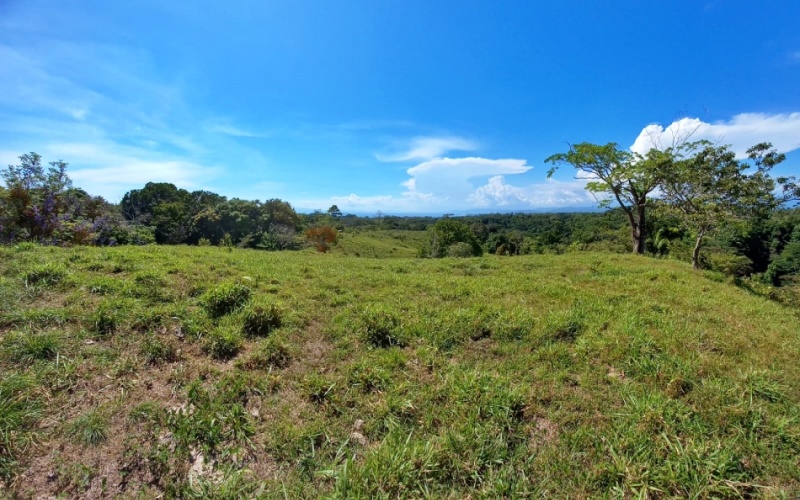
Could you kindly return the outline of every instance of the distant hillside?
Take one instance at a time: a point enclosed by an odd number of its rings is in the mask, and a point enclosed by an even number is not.
[[[0,248],[0,474],[7,496],[226,498],[503,498],[556,497],[797,498],[800,494],[800,313],[754,294],[715,273],[693,273],[685,263],[619,254],[585,253],[438,260],[356,257],[354,252],[410,253],[415,241],[366,233],[346,234],[334,253],[270,252],[209,247],[165,246],[69,249],[28,245]]]
[[[416,257],[421,247],[428,237],[426,231],[392,230],[358,229],[348,229],[339,233],[339,242],[332,248],[332,252],[358,257],[389,258],[401,258]]]

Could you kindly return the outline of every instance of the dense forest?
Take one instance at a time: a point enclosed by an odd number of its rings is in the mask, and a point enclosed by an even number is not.
[[[696,262],[697,266],[740,277],[755,275],[760,281],[777,286],[793,282],[800,271],[800,208],[788,208],[784,199],[765,210],[750,209],[743,213],[711,214],[720,219],[702,235],[703,254],[699,254],[698,233],[664,193],[660,198],[644,200],[648,210],[641,229],[631,239],[631,204],[610,205],[604,212],[566,213],[502,213],[462,216],[425,217],[419,216],[400,217],[378,213],[371,217],[343,214],[336,205],[310,214],[298,214],[288,202],[279,199],[257,200],[231,199],[209,191],[187,191],[169,183],[150,183],[126,193],[118,205],[73,186],[67,174],[67,164],[60,160],[45,166],[37,153],[21,155],[19,165],[9,166],[1,173],[6,187],[0,187],[0,240],[6,244],[33,242],[48,245],[93,245],[160,244],[217,245],[268,250],[297,250],[311,245],[324,252],[335,241],[337,232],[388,230],[428,231],[430,236],[418,254],[423,257],[468,256],[484,253],[512,256],[535,253],[561,253],[582,250],[645,253],[657,257]],[[553,161],[600,165],[612,161],[600,156],[616,155],[619,162],[620,150],[608,146],[580,145],[565,154],[554,157]],[[777,164],[781,159],[764,147],[753,158],[757,164]],[[730,157],[714,165],[716,169],[745,166]],[[611,178],[609,183],[588,186],[599,191],[616,189]],[[651,160],[663,167],[663,159],[657,158]],[[685,179],[674,182],[685,186],[689,181]],[[719,155],[727,151],[705,151]],[[641,170],[627,176],[643,175]],[[742,189],[731,185],[728,190]]]

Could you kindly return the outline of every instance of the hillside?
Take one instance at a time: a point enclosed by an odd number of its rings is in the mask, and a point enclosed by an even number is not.
[[[338,243],[330,249],[334,253],[357,257],[384,258],[410,258],[417,257],[420,247],[428,240],[428,234],[424,231],[395,230],[357,229],[349,229],[339,233]]]
[[[0,463],[8,494],[35,495],[154,497],[415,497],[487,498],[524,496],[793,497],[800,495],[800,338],[797,311],[751,294],[714,274],[693,273],[687,264],[628,255],[589,253],[442,260],[352,258],[355,235],[344,239],[335,254],[275,252],[199,247],[60,248],[25,246],[0,248]],[[390,243],[398,254],[411,244]]]

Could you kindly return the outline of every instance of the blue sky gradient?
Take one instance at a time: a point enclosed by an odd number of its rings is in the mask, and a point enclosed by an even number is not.
[[[301,210],[325,209],[335,202],[344,212],[441,214],[471,211],[549,210],[594,206],[594,201],[566,169],[547,181],[544,159],[576,142],[610,142],[642,150],[665,129],[662,142],[691,129],[696,137],[732,144],[738,152],[760,141],[771,141],[789,157],[778,173],[800,174],[800,1],[677,1],[673,2],[348,0],[301,0],[204,2],[0,0],[0,164],[17,163],[18,155],[35,150],[48,160],[65,159],[76,185],[115,202],[127,191],[156,180],[248,199],[283,198]]]

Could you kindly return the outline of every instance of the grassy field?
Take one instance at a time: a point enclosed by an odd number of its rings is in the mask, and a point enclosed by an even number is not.
[[[153,497],[379,498],[616,497],[798,497],[800,493],[800,313],[750,293],[713,274],[692,273],[687,264],[626,255],[582,253],[504,258],[492,256],[470,259],[352,258],[344,238],[336,254],[276,253],[203,247],[45,248],[27,246],[0,249],[0,467],[6,495],[33,495]]]
[[[331,248],[332,253],[356,257],[381,258],[410,258],[417,257],[420,248],[429,237],[426,231],[388,230],[379,230],[351,229],[339,233],[339,239],[336,245]]]

